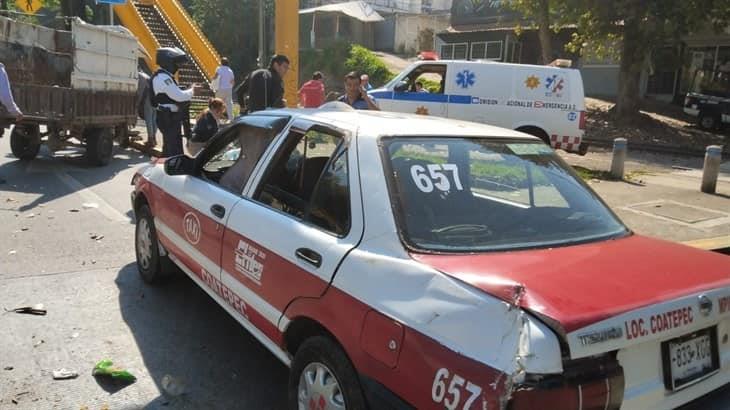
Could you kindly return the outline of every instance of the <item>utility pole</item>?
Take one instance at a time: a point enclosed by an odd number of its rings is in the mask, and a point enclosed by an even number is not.
[[[259,68],[263,68],[265,64],[264,59],[264,43],[265,45],[264,36],[264,4],[265,0],[258,0],[258,9],[259,14],[258,19],[258,64]]]

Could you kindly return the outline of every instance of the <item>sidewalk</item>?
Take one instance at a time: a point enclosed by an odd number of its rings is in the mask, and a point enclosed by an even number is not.
[[[631,178],[627,181],[589,180],[589,184],[633,231],[643,235],[684,243],[705,249],[717,249],[730,248],[730,161],[723,162],[715,195],[700,192],[703,159],[680,157],[642,152],[630,152],[625,167],[625,174]],[[611,151],[595,151],[582,157],[573,154],[559,153],[569,165],[604,171],[610,170]]]

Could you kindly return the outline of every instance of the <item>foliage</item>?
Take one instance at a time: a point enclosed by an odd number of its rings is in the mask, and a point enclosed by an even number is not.
[[[345,62],[345,69],[348,71],[355,71],[369,74],[371,84],[383,84],[391,79],[394,75],[389,70],[383,61],[378,58],[372,51],[360,45],[355,44],[350,47],[349,56]]]

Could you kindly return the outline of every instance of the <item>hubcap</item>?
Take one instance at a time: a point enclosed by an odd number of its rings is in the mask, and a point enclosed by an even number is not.
[[[137,257],[139,265],[145,270],[149,269],[151,265],[152,251],[152,242],[150,225],[146,218],[142,218],[138,223],[137,236]]]
[[[714,126],[714,120],[713,118],[709,116],[704,116],[701,121],[704,128],[713,128]]]
[[[337,380],[332,372],[322,363],[314,362],[307,365],[300,376],[298,388],[298,406],[299,410],[316,410],[345,409],[345,404],[344,397]]]

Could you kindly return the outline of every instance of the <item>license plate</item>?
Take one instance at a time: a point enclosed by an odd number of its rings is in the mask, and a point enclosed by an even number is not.
[[[694,383],[719,369],[719,359],[716,327],[705,329],[664,342],[662,346],[665,386],[670,390],[677,390]]]

